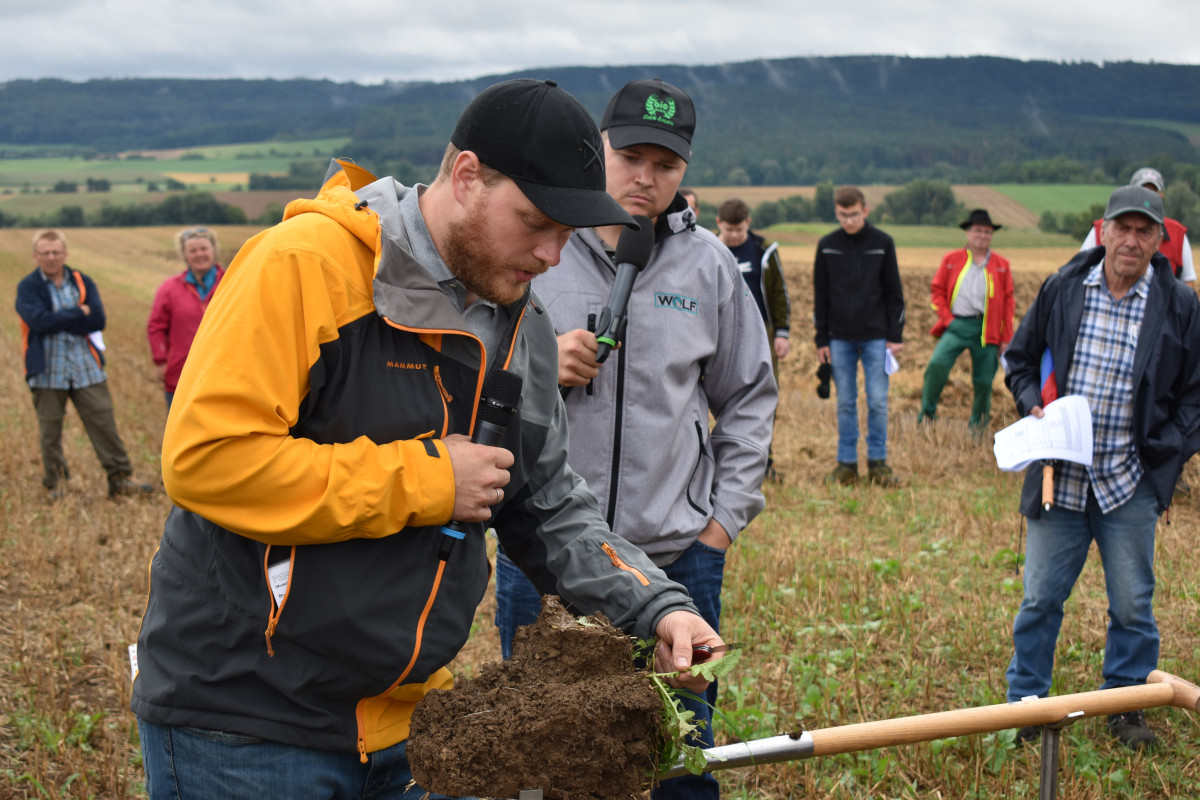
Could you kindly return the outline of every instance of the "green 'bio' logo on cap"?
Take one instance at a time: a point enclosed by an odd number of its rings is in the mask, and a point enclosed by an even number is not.
[[[663,97],[657,94],[650,94],[645,103],[646,113],[642,119],[673,126],[675,122],[671,121],[676,111],[675,101],[669,96]]]

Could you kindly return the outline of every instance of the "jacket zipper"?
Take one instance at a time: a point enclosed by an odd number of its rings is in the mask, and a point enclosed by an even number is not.
[[[445,560],[438,562],[437,571],[427,601],[418,622],[412,655],[408,664],[398,678],[384,692],[374,697],[383,697],[394,691],[408,677],[420,654],[425,625],[437,596],[446,566]],[[364,702],[373,698],[362,698],[356,704],[355,712],[357,732],[356,747],[361,764],[368,763],[366,738],[363,715]],[[453,399],[442,382],[439,365],[435,365],[433,370],[435,382],[442,397],[445,421],[443,435],[450,424],[450,414],[448,405]],[[524,317],[524,306],[514,322],[509,337],[501,342],[509,347],[503,364],[506,367],[514,349],[514,344]],[[481,366],[479,378],[477,382],[477,393],[482,387],[483,379],[487,363],[486,357],[481,357]],[[388,320],[387,323],[400,330],[415,332],[417,330],[398,325]],[[480,397],[475,398],[475,409],[472,413],[472,427],[473,429]],[[483,345],[479,342],[482,356]]]
[[[617,379],[615,393],[615,406],[612,459],[610,469],[610,482],[606,518],[609,528],[613,529],[615,525],[616,506],[620,479],[620,462],[622,439],[623,415],[623,404],[625,369],[623,353],[628,345],[628,317],[627,315],[624,342],[625,346],[618,348],[615,352],[617,359]]]
[[[690,489],[701,461],[706,452],[703,435],[703,431],[698,420],[695,424],[698,440],[698,454],[691,473],[689,477],[688,486],[685,494],[688,504],[699,514],[706,515],[707,513],[692,497],[690,493]]]

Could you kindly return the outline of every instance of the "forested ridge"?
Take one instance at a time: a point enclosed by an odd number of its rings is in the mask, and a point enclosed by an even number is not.
[[[396,81],[372,86],[316,80],[99,79],[80,83],[51,79],[11,81],[0,85],[0,154],[11,157],[67,148],[100,153],[341,135],[353,136],[346,152],[381,173],[426,175],[436,161],[463,106],[481,88],[508,77],[552,78],[581,100],[598,119],[614,89],[636,77],[658,77],[685,88],[696,101],[699,123],[688,181],[700,184],[814,184],[822,181],[890,183],[921,177],[963,182],[1122,180],[1132,166],[1153,160],[1197,164],[1197,148],[1187,137],[1200,135],[1200,66],[1147,63],[1061,63],[985,57],[927,58],[859,56],[783,59],[700,66],[675,65],[547,68],[446,83]]]

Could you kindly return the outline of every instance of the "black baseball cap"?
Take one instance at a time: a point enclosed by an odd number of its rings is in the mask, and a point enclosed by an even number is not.
[[[691,99],[682,89],[657,79],[631,81],[619,90],[610,101],[601,119],[600,130],[608,132],[610,145],[616,150],[641,144],[659,145],[675,153],[687,163],[691,157],[691,141],[694,133],[696,120],[694,106]]]
[[[459,150],[474,152],[482,163],[510,178],[542,213],[559,223],[576,229],[621,224],[637,228],[636,223],[607,192],[603,146],[596,124],[585,108],[552,80],[516,79],[493,85],[476,96],[461,114],[450,140]]]

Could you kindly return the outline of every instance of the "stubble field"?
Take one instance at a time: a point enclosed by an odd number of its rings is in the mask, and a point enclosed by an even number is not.
[[[832,466],[836,436],[834,401],[818,399],[810,332],[812,247],[796,245],[783,250],[794,315],[794,350],[784,364],[774,450],[784,482],[766,486],[767,508],[730,550],[725,589],[724,636],[746,646],[739,668],[722,686],[717,737],[721,741],[1003,702],[1012,618],[1021,597],[1022,522],[1015,509],[1021,476],[998,473],[988,447],[972,442],[965,427],[971,392],[968,369],[960,360],[944,393],[938,427],[919,431],[915,424],[923,368],[933,349],[927,286],[942,249],[902,248],[900,255],[908,303],[907,343],[891,387],[890,460],[903,480],[900,489],[826,488],[819,479]],[[129,699],[128,645],[135,639],[147,591],[147,567],[170,505],[165,496],[142,502],[105,500],[103,475],[72,411],[63,438],[73,473],[70,496],[51,506],[42,497],[36,421],[24,382],[17,319],[12,310],[16,282],[32,268],[29,231],[3,230],[0,241],[0,382],[5,400],[0,425],[0,798],[113,798],[140,796],[142,775]],[[1007,732],[719,773],[728,798],[943,798],[1036,796],[1040,761],[1038,748],[1014,745]],[[108,310],[109,371],[119,427],[141,477],[156,483],[165,409],[143,330],[154,290],[177,266],[169,229],[71,230],[69,262],[95,277]],[[1111,743],[1101,721],[1085,720],[1064,733],[1059,795],[1068,798],[1183,798],[1200,796],[1200,718],[1171,708],[1147,714],[1163,743],[1152,755],[1135,755]],[[1162,636],[1161,668],[1190,680],[1200,679],[1200,564],[1195,551],[1200,505],[1185,498],[1159,526],[1156,609]],[[1099,559],[1094,553],[1068,606],[1055,674],[1055,694],[1088,691],[1099,685],[1106,609]],[[1016,269],[1018,314],[1027,307],[1043,277],[1070,257],[1070,248],[1006,250]],[[478,614],[474,636],[452,669],[464,676],[499,654],[490,594]],[[999,375],[995,382],[993,432],[1016,419]],[[221,229],[223,264],[254,228]],[[1184,474],[1200,490],[1200,475],[1191,464]]]

